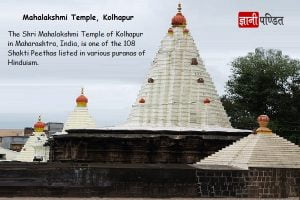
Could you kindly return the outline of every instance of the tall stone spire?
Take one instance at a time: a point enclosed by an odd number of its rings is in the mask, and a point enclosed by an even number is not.
[[[166,36],[162,40],[161,45],[153,61],[145,81],[140,90],[127,121],[124,126],[137,127],[181,127],[194,128],[217,127],[231,128],[230,122],[222,105],[211,78],[206,70],[203,62],[199,54],[195,43],[189,31],[186,27],[187,21],[181,11],[181,4],[179,4],[177,14],[172,18],[171,23],[172,27],[168,29]]]
[[[96,124],[95,120],[91,117],[88,111],[87,105],[88,101],[88,99],[84,94],[84,88],[81,88],[81,94],[76,99],[76,106],[74,110],[69,116],[67,120],[64,125],[63,132],[66,130],[71,129],[81,129],[92,128],[96,128]]]

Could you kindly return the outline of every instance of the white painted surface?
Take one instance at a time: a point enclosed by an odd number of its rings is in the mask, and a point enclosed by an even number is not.
[[[0,154],[4,154],[5,155],[5,159],[4,160],[0,160],[0,162],[3,161],[10,161],[15,159],[15,158],[18,154],[18,152],[7,149],[0,147]]]
[[[64,125],[63,132],[66,130],[71,129],[81,129],[92,128],[96,128],[96,123],[95,121],[90,115],[87,107],[80,107],[76,106],[73,112],[71,112],[69,116]]]
[[[247,169],[250,167],[257,167],[280,168],[300,168],[300,147],[277,135],[273,133],[271,134],[250,134],[250,135],[215,153],[205,158],[196,164],[205,165],[224,165],[238,167],[243,169]]]
[[[155,57],[145,81],[140,90],[127,121],[122,127],[179,127],[200,129],[214,127],[231,128],[230,122],[217,94],[215,87],[210,76],[206,70],[202,60],[199,54],[193,39],[190,34],[183,34],[183,27],[173,27],[173,35],[167,34],[162,41],[158,52]],[[204,98],[209,98],[211,102],[208,106],[203,104]],[[192,59],[197,57],[198,65],[191,65]],[[197,83],[198,78],[204,79],[204,83]],[[138,103],[141,98],[145,98],[145,103]],[[154,79],[154,83],[148,83],[148,78]]]
[[[212,127],[213,126],[207,127],[196,128],[190,127],[172,127],[164,126],[166,127],[152,126],[142,126],[144,127],[138,126],[132,126],[132,124],[124,124],[126,125],[122,125],[113,127],[109,127],[97,128],[97,130],[140,130],[159,131],[165,130],[170,131],[189,131],[208,132],[214,132],[212,131],[221,132],[253,132],[250,130],[240,129],[228,128],[216,127],[218,126]]]
[[[43,161],[41,162],[47,162],[49,159],[49,147],[45,147],[44,145],[48,139],[44,132],[34,132],[33,135],[30,136],[20,152],[18,154],[15,159],[16,161],[27,162],[33,162],[33,160],[35,156],[39,157],[43,157]]]

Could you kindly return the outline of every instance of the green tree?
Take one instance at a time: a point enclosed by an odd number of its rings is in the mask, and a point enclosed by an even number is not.
[[[283,54],[278,50],[257,48],[254,52],[249,53],[246,56],[237,58],[231,63],[232,67],[232,74],[226,85],[226,93],[221,99],[226,110],[231,119],[232,126],[236,128],[251,129],[257,128],[256,118],[262,114],[267,114],[271,120],[269,125],[272,130],[298,144],[300,144],[300,61]]]

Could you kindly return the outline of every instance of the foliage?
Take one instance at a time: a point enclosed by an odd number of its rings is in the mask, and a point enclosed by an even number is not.
[[[262,114],[267,114],[271,120],[269,126],[274,132],[287,137],[300,145],[300,64],[299,60],[293,59],[286,55],[283,55],[281,51],[272,49],[268,50],[258,48],[254,51],[243,57],[236,58],[232,63],[232,75],[226,85],[226,93],[221,99],[226,110],[231,119],[232,126],[236,128],[251,129],[257,128],[256,118]]]

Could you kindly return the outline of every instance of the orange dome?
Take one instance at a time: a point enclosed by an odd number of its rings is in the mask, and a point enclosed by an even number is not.
[[[79,95],[81,96],[77,97],[76,102],[79,103],[88,103],[88,98],[83,95]]]
[[[178,4],[178,12],[172,19],[172,23],[171,23],[173,27],[181,26],[185,26],[186,24],[186,20],[184,16],[182,15],[181,10],[181,4]]]
[[[43,132],[44,131],[45,123],[44,124],[41,120],[41,116],[39,116],[38,120],[39,121],[35,123],[34,126],[34,131],[37,132]]]
[[[45,126],[45,124],[43,122],[39,121],[34,124],[34,128],[44,128]]]
[[[84,95],[84,90],[82,87],[81,91],[81,95],[80,96],[76,98],[76,102],[78,107],[85,107],[86,106],[88,102],[88,98],[85,96]]]

